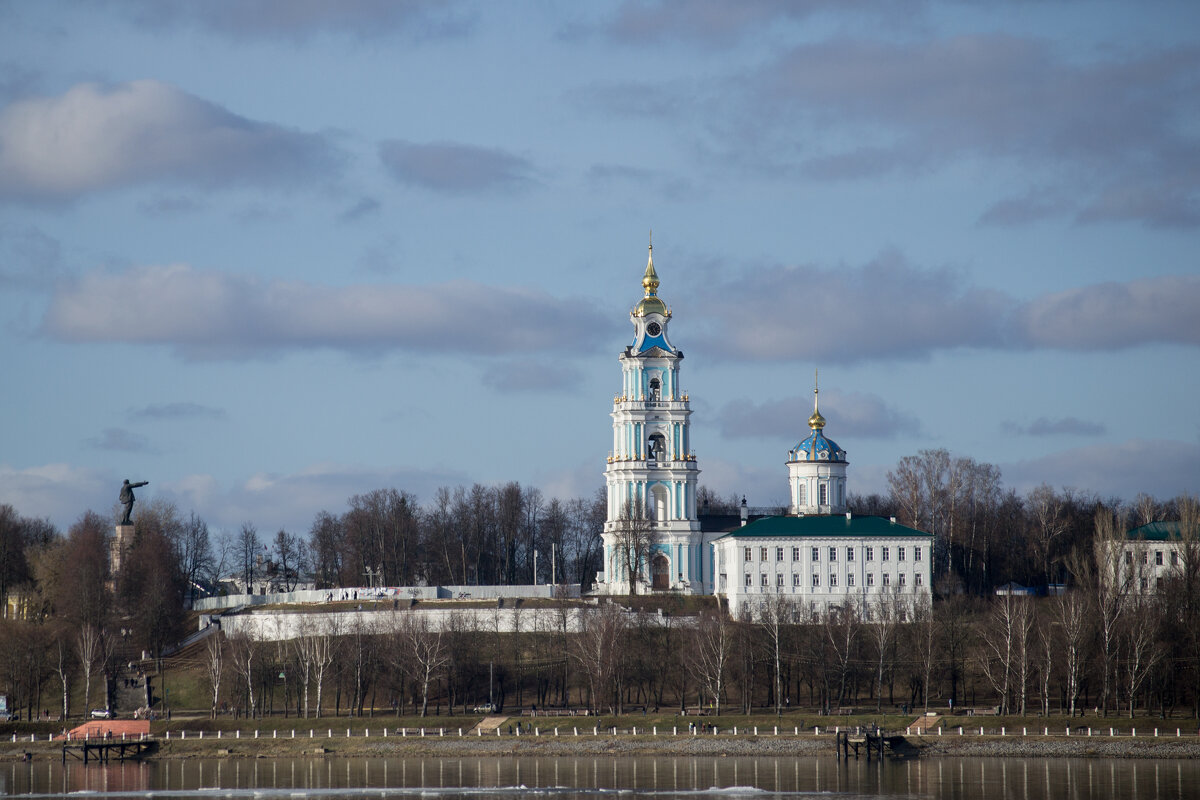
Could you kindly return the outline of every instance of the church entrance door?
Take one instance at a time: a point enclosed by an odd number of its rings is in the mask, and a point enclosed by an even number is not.
[[[669,589],[670,569],[668,557],[658,553],[652,560],[652,579],[651,586],[652,590],[664,591]]]

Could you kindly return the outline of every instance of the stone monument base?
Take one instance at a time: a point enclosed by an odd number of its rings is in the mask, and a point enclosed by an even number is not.
[[[115,536],[111,543],[110,556],[110,573],[114,580],[120,571],[124,554],[132,541],[134,534],[134,524],[119,524],[115,525]]]

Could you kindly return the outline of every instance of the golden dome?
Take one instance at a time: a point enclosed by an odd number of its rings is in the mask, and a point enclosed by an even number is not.
[[[818,397],[819,391],[817,375],[818,376],[816,368],[814,371],[814,413],[809,417],[808,424],[811,429],[818,431],[824,428],[826,423],[824,417],[819,413],[818,406]]]
[[[648,263],[642,281],[642,285],[646,296],[634,307],[633,316],[643,317],[649,314],[658,314],[664,317],[671,317],[670,311],[664,302],[656,296],[660,282],[653,264],[652,241],[649,247]]]

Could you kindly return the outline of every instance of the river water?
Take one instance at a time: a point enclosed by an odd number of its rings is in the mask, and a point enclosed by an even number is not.
[[[1140,800],[1200,797],[1200,761],[982,758],[936,758],[906,761],[837,761],[833,758],[725,757],[592,757],[543,758],[473,757],[412,759],[392,758],[204,759],[84,766],[80,763],[37,762],[0,764],[0,793],[30,797],[99,796],[105,798],[299,798],[412,798],[416,800],[507,800],[529,796],[553,800],[616,800],[615,795],[640,795],[691,800],[729,800],[733,797],[944,798],[1051,800],[1096,798]]]

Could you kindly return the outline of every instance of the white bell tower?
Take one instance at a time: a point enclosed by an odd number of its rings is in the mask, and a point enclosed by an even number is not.
[[[621,392],[612,401],[613,441],[605,472],[608,504],[604,535],[604,572],[598,578],[598,591],[610,594],[642,593],[668,591],[696,594],[711,591],[705,579],[705,566],[712,558],[706,555],[696,511],[697,465],[690,438],[690,408],[688,396],[680,388],[679,367],[684,355],[669,342],[667,329],[672,313],[657,295],[659,280],[654,267],[652,245],[642,282],[644,296],[630,313],[635,339],[618,357],[623,371]],[[641,543],[631,548],[630,529],[637,528]],[[631,525],[630,516],[642,518]]]

